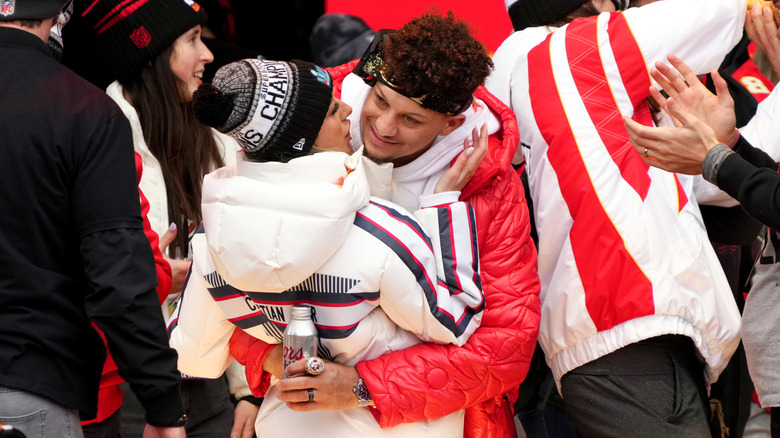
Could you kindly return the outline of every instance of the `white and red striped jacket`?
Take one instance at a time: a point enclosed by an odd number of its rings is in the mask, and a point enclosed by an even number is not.
[[[653,120],[644,99],[649,96],[650,67],[673,52],[700,74],[716,69],[724,56],[741,37],[745,8],[743,0],[663,0],[644,7],[577,20],[559,29],[540,27],[515,33],[503,43],[494,56],[495,70],[485,85],[516,112],[538,230],[542,309],[540,341],[557,382],[568,371],[634,342],[664,334],[679,334],[691,337],[707,363],[705,370],[708,383],[716,380],[739,342],[740,316],[719,263],[707,237],[696,200],[694,178],[665,172],[646,165],[629,142],[620,116],[624,114],[649,125]]]
[[[419,210],[413,216],[394,203],[369,196],[366,166],[377,166],[363,161],[360,150],[350,157],[342,153],[320,153],[283,163],[255,163],[244,161],[240,153],[236,164],[206,176],[203,188],[204,228],[193,238],[193,268],[170,324],[171,344],[179,353],[179,370],[196,377],[219,377],[230,358],[228,342],[235,326],[268,343],[280,343],[293,304],[311,304],[320,340],[318,355],[348,365],[424,342],[463,344],[479,324],[485,304],[480,283],[474,212],[467,202],[455,202]],[[302,435],[313,424],[324,428],[327,421],[348,437],[350,432],[382,433],[368,410],[357,408],[342,412],[295,413],[273,397],[267,397],[260,412],[264,437],[291,432],[297,424]],[[461,411],[443,418],[400,426],[414,436],[417,429],[436,436],[462,435],[463,415]],[[390,167],[383,170],[389,182]]]

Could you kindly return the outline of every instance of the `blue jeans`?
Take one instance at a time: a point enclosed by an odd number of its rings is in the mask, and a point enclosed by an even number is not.
[[[13,426],[25,434],[27,438],[55,438],[59,437],[66,438],[83,438],[79,415],[77,410],[67,408],[47,398],[34,394],[15,389],[0,386],[0,423],[8,424]]]

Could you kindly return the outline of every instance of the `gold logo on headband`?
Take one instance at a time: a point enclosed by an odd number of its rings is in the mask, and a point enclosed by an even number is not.
[[[392,82],[392,80],[387,77],[385,73],[388,67],[384,64],[379,64],[381,65],[376,66],[374,70],[378,80],[395,91],[405,96],[411,100],[423,106],[426,98],[428,97],[428,94],[424,94],[420,96],[410,96],[406,93],[402,87],[398,86]]]

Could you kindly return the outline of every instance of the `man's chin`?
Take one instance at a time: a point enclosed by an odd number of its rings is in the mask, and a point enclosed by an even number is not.
[[[392,158],[388,157],[379,157],[372,154],[369,150],[368,146],[366,145],[363,149],[363,154],[365,157],[378,164],[383,164],[387,163],[392,162]]]

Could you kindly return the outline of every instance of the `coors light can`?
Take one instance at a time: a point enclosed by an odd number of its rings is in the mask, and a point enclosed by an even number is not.
[[[311,315],[312,310],[311,307],[302,305],[293,305],[291,311],[292,317],[284,332],[283,343],[284,366],[285,370],[283,377],[287,379],[286,368],[288,365],[301,359],[317,356],[318,334]]]

